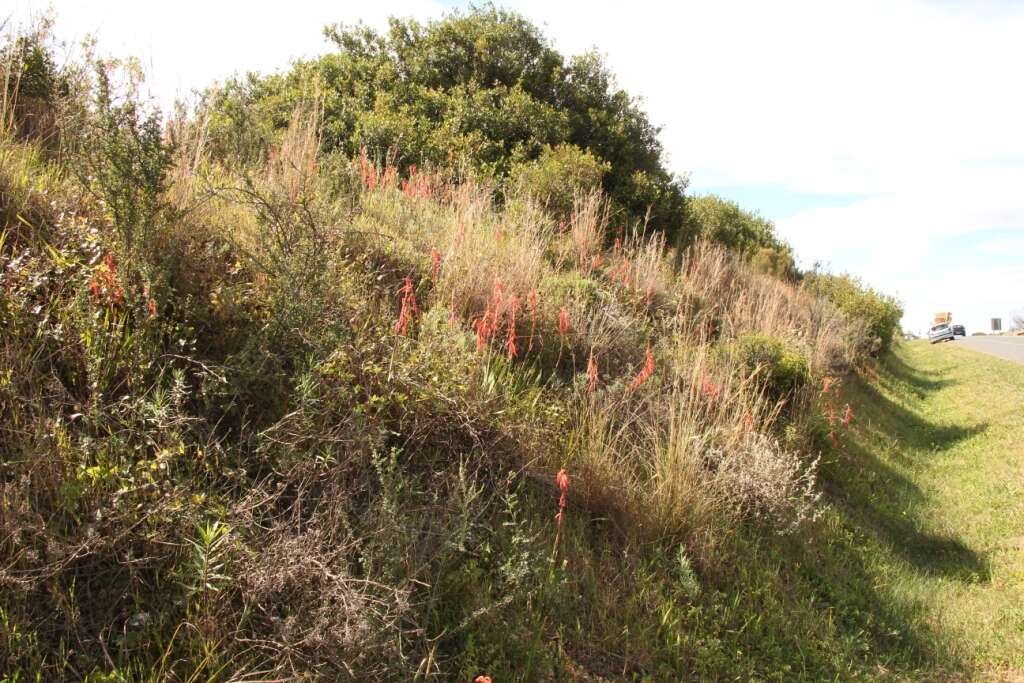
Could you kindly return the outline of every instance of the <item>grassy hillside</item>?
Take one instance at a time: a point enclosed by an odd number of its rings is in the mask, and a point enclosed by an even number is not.
[[[849,364],[847,322],[830,306],[714,247],[696,248],[677,275],[658,237],[634,236],[605,247],[604,203],[598,194],[581,197],[568,225],[561,226],[528,201],[495,210],[486,188],[421,173],[401,179],[367,160],[320,159],[315,110],[297,112],[288,134],[259,167],[231,168],[204,159],[202,139],[183,127],[160,188],[132,182],[164,149],[121,109],[100,115],[129,117],[98,149],[118,161],[85,157],[109,173],[79,179],[30,144],[5,141],[2,176],[11,220],[4,233],[5,557],[12,590],[5,593],[3,641],[11,670],[57,677],[110,669],[127,678],[158,668],[158,677],[216,679],[269,668],[281,675],[410,677],[486,671],[525,677],[715,670],[735,657],[707,633],[727,628],[749,608],[722,608],[701,586],[735,552],[730,535],[749,524],[753,534],[794,530],[814,514],[814,457],[804,458],[817,377]]]
[[[640,225],[618,232],[609,224],[613,204],[598,191],[576,193],[565,216],[529,194],[495,197],[493,186],[446,171],[397,167],[323,148],[323,102],[303,100],[257,154],[225,155],[205,117],[182,115],[168,122],[146,110],[115,63],[103,62],[96,71],[70,69],[5,91],[0,140],[0,681],[467,680],[485,672],[496,680],[921,679],[1019,672],[1019,523],[1013,478],[1019,478],[1020,374],[1015,368],[950,347],[905,346],[878,362],[874,310],[888,317],[895,306],[848,279],[815,289],[766,274],[737,253],[705,241],[678,255]]]

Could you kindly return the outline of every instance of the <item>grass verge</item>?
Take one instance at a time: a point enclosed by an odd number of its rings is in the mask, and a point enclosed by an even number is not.
[[[1024,443],[1024,367],[949,344],[933,346],[921,342],[902,346],[877,369],[877,376],[849,387],[846,394],[857,412],[857,424],[838,454],[824,467],[836,509],[855,532],[863,566],[881,599],[904,623],[907,654],[927,656],[931,673],[940,679],[960,675],[996,680],[1019,680],[1024,672]]]

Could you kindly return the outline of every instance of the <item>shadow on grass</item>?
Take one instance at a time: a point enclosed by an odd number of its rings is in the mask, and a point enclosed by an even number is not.
[[[872,452],[855,443],[847,446],[845,454],[822,469],[830,498],[841,506],[848,522],[886,548],[894,557],[899,557],[921,573],[953,579],[968,583],[987,582],[991,579],[991,569],[987,558],[969,547],[955,537],[931,533],[922,526],[917,510],[926,501],[919,488],[905,476],[881,460]]]
[[[881,361],[882,374],[880,378],[886,386],[898,392],[902,389],[922,399],[928,394],[956,384],[952,378],[942,376],[942,369],[932,372],[922,371],[909,365],[896,353],[890,353]]]
[[[917,511],[927,501],[917,485],[890,463],[911,469],[927,464],[927,460],[988,429],[988,424],[942,424],[932,422],[883,394],[872,384],[857,380],[851,387],[851,397],[858,405],[858,427],[854,437],[844,440],[843,450],[823,469],[827,489],[833,499],[842,504],[849,520],[919,571],[967,582],[990,581],[991,573],[987,559],[956,538],[930,533]],[[892,354],[881,364],[878,382],[891,386],[897,396],[901,387],[925,397],[953,384],[941,372],[925,374],[911,367],[897,354]]]
[[[878,369],[879,375],[874,382],[850,381],[846,396],[856,410],[856,433],[842,435],[842,450],[823,460],[819,474],[826,497],[833,503],[825,521],[804,538],[781,539],[776,549],[785,559],[787,581],[814,592],[818,605],[833,615],[836,635],[853,640],[869,639],[872,656],[862,663],[867,671],[875,664],[915,675],[931,672],[941,677],[970,671],[971,663],[959,660],[949,636],[930,624],[930,605],[905,599],[885,588],[898,579],[902,563],[918,574],[966,583],[991,582],[991,569],[988,557],[965,544],[958,537],[931,532],[923,511],[929,499],[913,479],[914,470],[988,428],[988,424],[933,423],[914,410],[914,402],[956,384],[941,371],[923,374],[894,353]]]
[[[757,529],[738,543],[747,561],[732,569],[736,574],[725,579],[724,588],[735,611],[755,615],[759,629],[740,635],[732,645],[733,653],[750,652],[749,678],[777,677],[790,666],[787,680],[871,680],[886,671],[914,680],[933,670],[966,671],[968,664],[955,660],[943,634],[929,625],[924,605],[895,599],[889,592],[873,558],[879,553],[869,534],[865,534],[843,509],[832,509],[821,522],[793,535],[775,535]]]
[[[944,424],[931,422],[897,402],[891,400],[872,385],[861,382],[855,389],[859,398],[858,423],[872,425],[868,435],[873,451],[881,444],[888,444],[895,450],[894,455],[908,465],[921,454],[906,451],[937,452],[948,450],[963,441],[985,431],[988,427],[988,423],[966,424]],[[950,384],[945,380],[934,380],[935,388],[928,390],[928,394]],[[861,453],[868,453],[863,448]],[[860,441],[868,440],[861,437]]]

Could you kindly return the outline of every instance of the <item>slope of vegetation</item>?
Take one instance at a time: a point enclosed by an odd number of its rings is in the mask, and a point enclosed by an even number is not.
[[[840,380],[879,349],[867,317],[794,280],[764,272],[744,254],[707,240],[673,255],[662,231],[613,222],[622,200],[583,185],[560,207],[534,192],[500,192],[503,181],[387,163],[369,151],[330,145],[329,93],[314,90],[290,103],[287,124],[242,146],[213,122],[217,115],[259,118],[259,102],[233,101],[164,123],[135,98],[132,73],[107,60],[94,68],[54,66],[39,35],[8,45],[0,155],[0,504],[0,672],[9,680],[465,680],[484,672],[498,680],[841,679],[954,675],[979,665],[964,648],[950,648],[956,629],[919,615],[920,605],[886,582],[891,552],[869,526],[872,502],[855,473],[873,463],[860,426],[872,385]],[[987,660],[1015,667],[1010,647],[993,641]]]

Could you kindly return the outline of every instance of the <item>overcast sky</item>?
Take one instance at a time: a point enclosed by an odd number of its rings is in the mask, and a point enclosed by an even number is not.
[[[1024,63],[1024,4],[946,0],[933,2],[629,2],[521,0],[502,3],[539,23],[558,49],[570,55],[596,47],[627,90],[643,97],[652,120],[660,126],[671,170],[690,177],[692,191],[717,193],[773,219],[805,267],[819,260],[835,271],[849,271],[905,301],[907,329],[923,331],[934,311],[949,310],[973,332],[1024,307],[1024,92],[1019,71]],[[57,36],[70,42],[94,33],[104,53],[139,56],[150,74],[154,94],[162,103],[238,71],[271,71],[328,49],[320,31],[324,24],[341,21],[383,26],[388,15],[435,17],[462,3],[416,1],[378,2],[312,1],[270,2],[98,0],[13,1],[12,15],[19,20],[52,4],[58,17]]]

